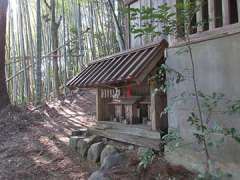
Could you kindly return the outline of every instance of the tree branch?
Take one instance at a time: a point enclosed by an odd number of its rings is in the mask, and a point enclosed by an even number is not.
[[[47,7],[47,8],[51,10],[51,7],[47,1],[48,0],[44,0],[44,2]]]

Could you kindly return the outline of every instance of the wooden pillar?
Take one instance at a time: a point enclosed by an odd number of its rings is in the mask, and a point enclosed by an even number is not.
[[[103,100],[101,94],[101,89],[99,88],[97,88],[96,97],[96,117],[97,121],[102,121],[104,120],[103,113],[103,105],[104,107]]]
[[[167,114],[162,114],[164,111],[167,105],[167,97],[165,93],[163,93],[155,88],[157,86],[152,86],[151,89],[151,114],[152,126],[152,130],[160,130],[164,132],[166,132],[168,129],[168,121]]]
[[[168,1],[163,0],[163,3],[169,3],[167,4],[171,7],[170,12],[174,14],[176,14],[175,18],[177,19],[177,10],[175,6],[177,4],[177,0],[166,0]],[[166,38],[169,42],[173,42],[173,43],[178,41],[177,38],[177,36],[175,35],[170,35],[167,37],[163,37]]]
[[[197,7],[200,7],[199,11],[196,13],[197,23],[197,32],[202,32],[203,30],[203,21],[202,6],[202,2],[198,1],[197,2]]]
[[[151,111],[152,119],[151,117],[152,121],[152,130],[159,130],[160,124],[160,114],[161,116],[160,107],[160,97],[158,91],[154,91],[154,89],[151,93]]]
[[[240,24],[240,0],[237,0],[238,12],[238,21]]]
[[[230,24],[230,18],[229,5],[229,1],[227,0],[222,0],[222,8],[223,22],[223,26],[226,25]]]
[[[209,30],[213,30],[215,27],[215,20],[216,22],[215,13],[214,0],[208,0],[208,6],[209,20]]]
[[[110,89],[107,89],[97,88],[96,97],[96,117],[97,121],[110,121],[114,114],[114,107],[109,105],[110,101],[111,103],[112,97],[110,95]]]

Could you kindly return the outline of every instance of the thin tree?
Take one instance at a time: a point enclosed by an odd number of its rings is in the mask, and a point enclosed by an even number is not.
[[[51,14],[51,26],[52,44],[52,49],[54,50],[58,48],[59,44],[58,35],[58,31],[61,19],[61,17],[57,23],[56,20],[56,4],[55,0],[51,0],[51,6],[50,4]],[[55,51],[53,54],[53,65],[54,83],[54,95],[58,98],[60,95],[60,89],[59,91],[60,83],[59,74],[58,55],[58,51]]]
[[[111,0],[108,0],[108,3],[110,7],[112,14],[115,26],[117,38],[119,45],[121,51],[125,50],[126,48],[123,34],[120,24],[118,20],[118,18],[115,12],[115,9],[113,3],[112,4]]]
[[[28,64],[27,66],[26,45],[26,37],[24,36],[24,32],[23,11],[22,5],[23,1],[18,0],[19,18],[19,27],[20,31],[19,35],[20,39],[19,48],[21,53],[20,53],[22,57],[22,67],[24,71],[23,72],[23,77],[22,75],[23,80],[22,85],[23,93],[22,98],[23,102],[28,102],[30,99],[30,93],[29,76],[29,72],[27,68]]]
[[[60,83],[59,72],[58,55],[58,50],[55,49],[58,49],[59,43],[58,35],[58,31],[62,17],[62,16],[60,17],[58,21],[56,21],[56,4],[55,0],[51,0],[50,2],[50,6],[46,0],[44,0],[45,3],[48,8],[51,12],[51,34],[52,46],[52,50],[56,50],[53,54],[53,67],[54,85],[54,93],[55,97],[59,98],[60,94]]]
[[[8,4],[8,0],[0,0],[0,38],[0,110],[7,106],[9,103],[10,105],[10,101],[7,90],[6,78],[5,71],[5,53],[6,35],[6,17]]]
[[[64,46],[64,94],[66,97],[66,89],[65,85],[67,84],[67,48],[68,47]],[[63,23],[63,39],[65,45],[66,43],[66,27],[65,12],[65,4],[64,0],[62,0],[62,7]]]
[[[40,0],[37,0],[37,69],[36,78],[37,76],[36,83],[36,102],[37,104],[41,103],[42,91],[42,74],[41,70],[42,62],[41,54],[42,48],[42,39],[41,35],[42,31],[41,30],[42,26],[41,19],[41,4]]]

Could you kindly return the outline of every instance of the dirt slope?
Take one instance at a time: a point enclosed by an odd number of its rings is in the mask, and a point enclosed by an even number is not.
[[[81,93],[74,94],[63,101],[57,101],[52,103],[48,103],[39,111],[32,111],[26,108],[22,109],[15,107],[8,107],[0,113],[0,179],[3,180],[44,180],[42,179],[53,180],[86,179],[93,170],[95,170],[95,165],[90,164],[85,162],[81,162],[77,155],[70,151],[68,147],[68,138],[72,130],[83,125],[94,123],[95,105],[95,97],[94,92],[79,92]]]
[[[0,180],[85,180],[89,177],[91,173],[98,169],[97,165],[79,159],[77,154],[69,149],[68,142],[71,131],[83,126],[90,126],[95,124],[95,91],[80,91],[74,93],[61,101],[54,101],[45,105],[38,109],[33,107],[21,108],[11,106],[0,112]],[[137,148],[129,152],[129,161],[125,168],[116,168],[108,172],[108,175],[115,180],[149,180],[156,179],[160,172],[161,176],[160,180],[167,180],[171,177],[177,180],[183,180],[192,179],[193,174],[182,167],[172,166],[160,157],[157,157],[149,168],[137,174],[137,168],[139,161],[137,155]],[[128,149],[128,145],[116,142],[112,142],[116,147]]]

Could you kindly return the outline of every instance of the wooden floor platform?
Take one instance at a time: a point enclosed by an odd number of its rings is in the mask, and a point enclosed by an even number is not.
[[[151,128],[145,125],[128,125],[120,123],[114,122],[110,122],[102,121],[97,123],[95,126],[89,128],[90,133],[105,137],[109,139],[115,140],[117,141],[135,145],[145,147],[151,148],[158,151],[160,150],[160,133],[155,131],[152,131]]]

